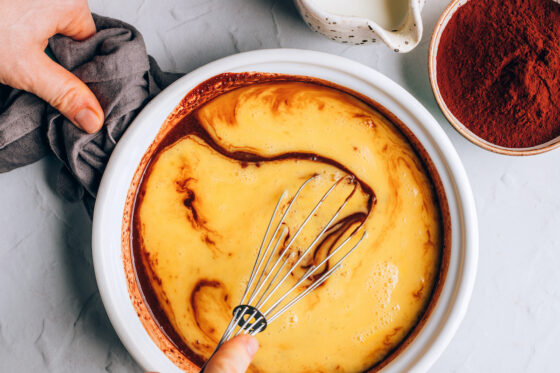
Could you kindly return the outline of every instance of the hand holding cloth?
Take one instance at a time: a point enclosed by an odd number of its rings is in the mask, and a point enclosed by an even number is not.
[[[56,61],[85,82],[98,99],[105,113],[105,124],[98,133],[89,134],[79,129],[52,107],[31,93],[0,85],[0,172],[5,172],[35,162],[51,152],[64,164],[57,179],[57,191],[68,200],[75,201],[82,199],[91,216],[98,186],[106,164],[117,142],[135,117],[148,101],[182,75],[162,72],[153,58],[148,56],[142,36],[134,27],[118,20],[94,15],[97,33],[85,41],[75,41],[68,37],[57,35],[49,39],[49,46]]]

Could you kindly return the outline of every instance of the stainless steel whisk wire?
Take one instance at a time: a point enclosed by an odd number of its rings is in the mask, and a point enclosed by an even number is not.
[[[286,226],[280,231],[286,217],[305,186],[319,175],[314,175],[306,180],[298,189],[282,215],[267,243],[267,239],[282,203],[288,194],[285,190],[277,202],[257,254],[250,276],[239,305],[234,308],[233,316],[217,346],[207,362],[211,359],[220,346],[234,336],[242,334],[249,334],[253,336],[261,332],[272,322],[307,295],[322,284],[336,271],[341,267],[344,261],[360,244],[367,236],[367,232],[363,233],[359,240],[329,269],[303,291],[290,300],[277,311],[273,313],[290,294],[342,249],[357,233],[363,225],[365,220],[360,223],[349,235],[318,264],[310,266],[301,278],[289,289],[283,294],[265,311],[259,311],[282,285],[285,281],[329,229],[357,189],[357,184],[353,176],[346,175],[338,179],[324,194],[304,220],[290,239],[270,269],[268,269],[273,257],[281,243],[285,240],[289,230]],[[294,259],[299,254],[294,251],[288,254],[290,248],[305,226],[334,189],[346,178],[354,183],[353,189],[312,242],[307,247],[291,267],[277,283],[276,281],[289,261]],[[272,243],[278,234],[275,244]],[[266,264],[262,267],[266,257]],[[201,371],[205,370],[205,363]],[[273,274],[272,280],[268,281]]]

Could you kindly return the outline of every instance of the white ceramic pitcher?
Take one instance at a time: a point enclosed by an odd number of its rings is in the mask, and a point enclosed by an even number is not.
[[[329,10],[324,1],[318,0],[293,0],[302,17],[310,28],[333,40],[343,43],[350,43],[358,45],[375,43],[381,41],[396,52],[409,52],[420,42],[423,29],[421,17],[421,11],[426,0],[409,0],[408,11],[400,27],[390,30],[384,28],[378,23],[359,14],[353,15],[346,15],[336,14]],[[352,1],[376,1],[374,0],[351,0]],[[350,0],[339,0],[341,2]]]

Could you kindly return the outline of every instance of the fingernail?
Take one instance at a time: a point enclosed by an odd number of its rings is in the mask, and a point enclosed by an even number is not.
[[[97,131],[101,125],[100,119],[95,112],[88,108],[82,108],[75,116],[75,120],[80,128],[89,133],[92,133]]]
[[[248,354],[252,357],[255,355],[259,347],[259,344],[256,338],[252,337],[247,342],[246,346]]]

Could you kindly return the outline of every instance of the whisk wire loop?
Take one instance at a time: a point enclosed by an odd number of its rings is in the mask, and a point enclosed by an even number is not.
[[[365,222],[365,217],[344,240],[333,249],[331,247],[325,258],[317,264],[312,264],[294,284],[263,311],[263,307],[270,301],[287,279],[297,268],[329,230],[358,188],[358,184],[353,176],[346,175],[336,180],[323,195],[297,229],[293,235],[289,237],[289,230],[284,222],[289,212],[303,190],[312,181],[320,176],[314,175],[304,181],[287,205],[273,230],[273,224],[276,220],[282,203],[288,195],[287,191],[283,192],[275,206],[273,213],[268,224],[240,303],[233,309],[233,316],[225,330],[212,356],[220,346],[235,335],[246,334],[255,335],[263,331],[272,322],[307,295],[325,282],[336,271],[340,268],[346,259],[362,242],[368,236],[365,232],[352,247],[330,268],[328,263],[344,247],[354,238]],[[353,186],[352,190],[312,241],[302,252],[290,251],[295,241],[309,221],[315,216],[317,211],[337,186],[347,179]],[[323,273],[302,291],[291,299],[287,299],[295,290],[299,288],[317,272],[322,266],[326,266]],[[286,271],[285,268],[290,262],[294,262]],[[271,259],[277,254],[276,261]],[[282,244],[286,245],[278,252]],[[204,371],[205,364],[200,372]],[[341,236],[334,239],[338,241]]]

